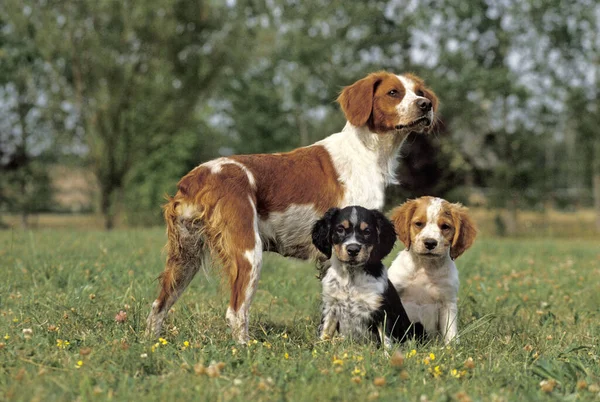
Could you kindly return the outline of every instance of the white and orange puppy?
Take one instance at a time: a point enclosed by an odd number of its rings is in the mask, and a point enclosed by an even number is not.
[[[458,273],[454,260],[473,244],[477,230],[465,207],[457,203],[450,203],[440,198],[422,197],[414,200],[410,200],[393,210],[391,218],[398,237],[406,247],[393,262],[388,272],[388,276],[401,297],[402,303],[412,323],[421,322],[429,338],[440,336],[447,344],[458,335],[457,310],[457,298],[459,287]]]
[[[411,132],[428,132],[436,119],[437,98],[417,76],[376,72],[343,89],[338,100],[348,121],[343,130],[312,145],[284,153],[228,156],[200,164],[179,181],[177,192],[164,207],[168,238],[166,267],[160,277],[161,290],[147,319],[147,333],[157,336],[167,312],[183,292],[197,272],[204,267],[208,256],[220,263],[228,278],[231,297],[226,316],[234,338],[241,343],[247,342],[249,309],[258,284],[264,251],[273,251],[282,255],[305,259],[319,258],[320,254],[312,244],[311,233],[314,222],[330,208],[360,205],[372,209],[382,209],[384,202],[384,188],[394,182],[398,152],[403,142]]]

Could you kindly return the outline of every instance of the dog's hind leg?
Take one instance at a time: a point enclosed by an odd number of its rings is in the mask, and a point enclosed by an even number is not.
[[[255,204],[251,196],[239,208],[244,210],[242,216],[253,216],[252,221],[240,221],[236,222],[237,229],[230,234],[228,248],[224,251],[228,254],[224,260],[225,267],[229,274],[231,293],[230,303],[226,314],[226,318],[231,329],[233,338],[240,343],[245,344],[249,339],[248,330],[250,306],[258,285],[262,264],[262,243],[258,229],[258,217]],[[228,230],[235,229],[228,225]]]
[[[185,207],[177,201],[171,199],[164,209],[168,237],[167,248],[167,260],[165,269],[160,276],[161,289],[158,298],[153,302],[150,314],[147,319],[146,333],[154,337],[159,336],[164,319],[169,310],[185,290],[206,259],[206,255],[202,236],[201,229],[195,221],[190,209]]]

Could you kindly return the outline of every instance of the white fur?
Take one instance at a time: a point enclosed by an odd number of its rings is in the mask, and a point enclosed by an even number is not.
[[[284,212],[273,212],[269,214],[267,218],[258,220],[258,230],[264,245],[269,246],[269,250],[275,251],[284,256],[290,256],[307,259],[315,257],[316,251],[312,245],[311,234],[312,227],[319,216],[315,208],[311,205],[302,205],[292,204]]]
[[[450,247],[446,243],[438,224],[438,220],[443,200],[435,197],[427,208],[427,221],[425,226],[411,243],[410,250],[401,251],[388,270],[389,278],[401,297],[403,305],[409,317],[412,322],[421,322],[429,336],[441,335],[447,344],[457,336],[457,301],[459,286],[459,277],[455,263],[450,257]],[[438,241],[438,245],[431,252],[436,254],[429,256],[424,256],[420,254],[426,250],[423,244],[424,239],[433,239]]]
[[[345,195],[340,207],[352,205],[359,205],[371,209],[382,209],[384,202],[384,190],[387,185],[397,183],[395,176],[395,170],[398,164],[397,155],[409,132],[395,132],[380,134],[370,132],[367,127],[356,127],[348,122],[342,132],[334,134],[315,144],[323,146],[328,152],[339,176],[339,181],[345,185]]]
[[[330,338],[334,333],[338,325],[341,336],[359,340],[363,340],[373,334],[367,329],[373,312],[379,309],[383,301],[383,295],[388,285],[387,277],[385,270],[381,276],[376,278],[361,271],[349,273],[334,254],[331,260],[331,265],[322,281],[323,291],[323,325],[320,337],[324,339]]]

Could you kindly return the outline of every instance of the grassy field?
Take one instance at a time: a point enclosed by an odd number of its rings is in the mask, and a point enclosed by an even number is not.
[[[162,269],[163,229],[116,231],[112,233],[54,229],[26,232],[14,230],[0,233],[0,399],[21,401],[110,400],[413,400],[596,400],[600,399],[600,241],[596,240],[503,240],[483,237],[457,262],[461,277],[460,308],[461,343],[448,348],[436,343],[421,345],[407,344],[397,348],[404,356],[391,359],[373,345],[357,345],[341,341],[319,342],[316,337],[319,314],[319,285],[312,265],[268,254],[252,312],[250,345],[242,348],[231,341],[224,318],[227,298],[220,290],[218,277],[199,274],[170,315],[165,336],[160,341],[143,338],[144,321],[157,290],[156,278]]]

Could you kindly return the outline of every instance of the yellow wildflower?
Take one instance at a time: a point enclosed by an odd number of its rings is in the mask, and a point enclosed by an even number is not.
[[[7,333],[4,337],[5,340],[9,340],[10,338],[10,337]]]
[[[344,364],[342,363],[344,363],[342,359],[340,359],[335,356],[333,358],[333,365],[338,365],[340,366]]]
[[[285,360],[289,359],[289,354],[286,352],[284,355],[284,359],[287,359]]]
[[[287,333],[283,333],[282,336],[283,339],[288,339],[288,337]]]
[[[82,360],[78,360],[80,361],[77,361],[76,368],[81,368],[83,366],[84,362]]]
[[[263,347],[264,345],[267,349],[271,349],[272,345],[269,342],[265,341],[264,343],[263,341]]]
[[[429,369],[430,373],[436,378],[438,378],[442,373],[442,371],[439,365],[438,365],[434,367]]]
[[[435,360],[435,355],[434,353],[430,353],[429,356],[429,357],[431,361]]]
[[[168,341],[167,340],[163,338],[159,338],[159,342],[163,345],[167,345],[168,343]]]
[[[151,348],[151,352],[154,353],[157,348],[159,348],[160,344],[160,342],[159,344],[158,342],[154,344]]]
[[[234,357],[238,352],[237,348],[233,347],[232,346],[231,352]]]
[[[13,320],[14,323],[16,323],[20,320],[18,318],[14,317]]]
[[[66,349],[70,344],[68,340],[57,339],[57,347],[62,349]]]
[[[415,349],[412,349],[406,356],[407,358],[414,357],[417,353]]]
[[[189,340],[188,342],[187,340],[183,342],[182,350],[184,350],[188,348],[189,348],[190,345]]]

